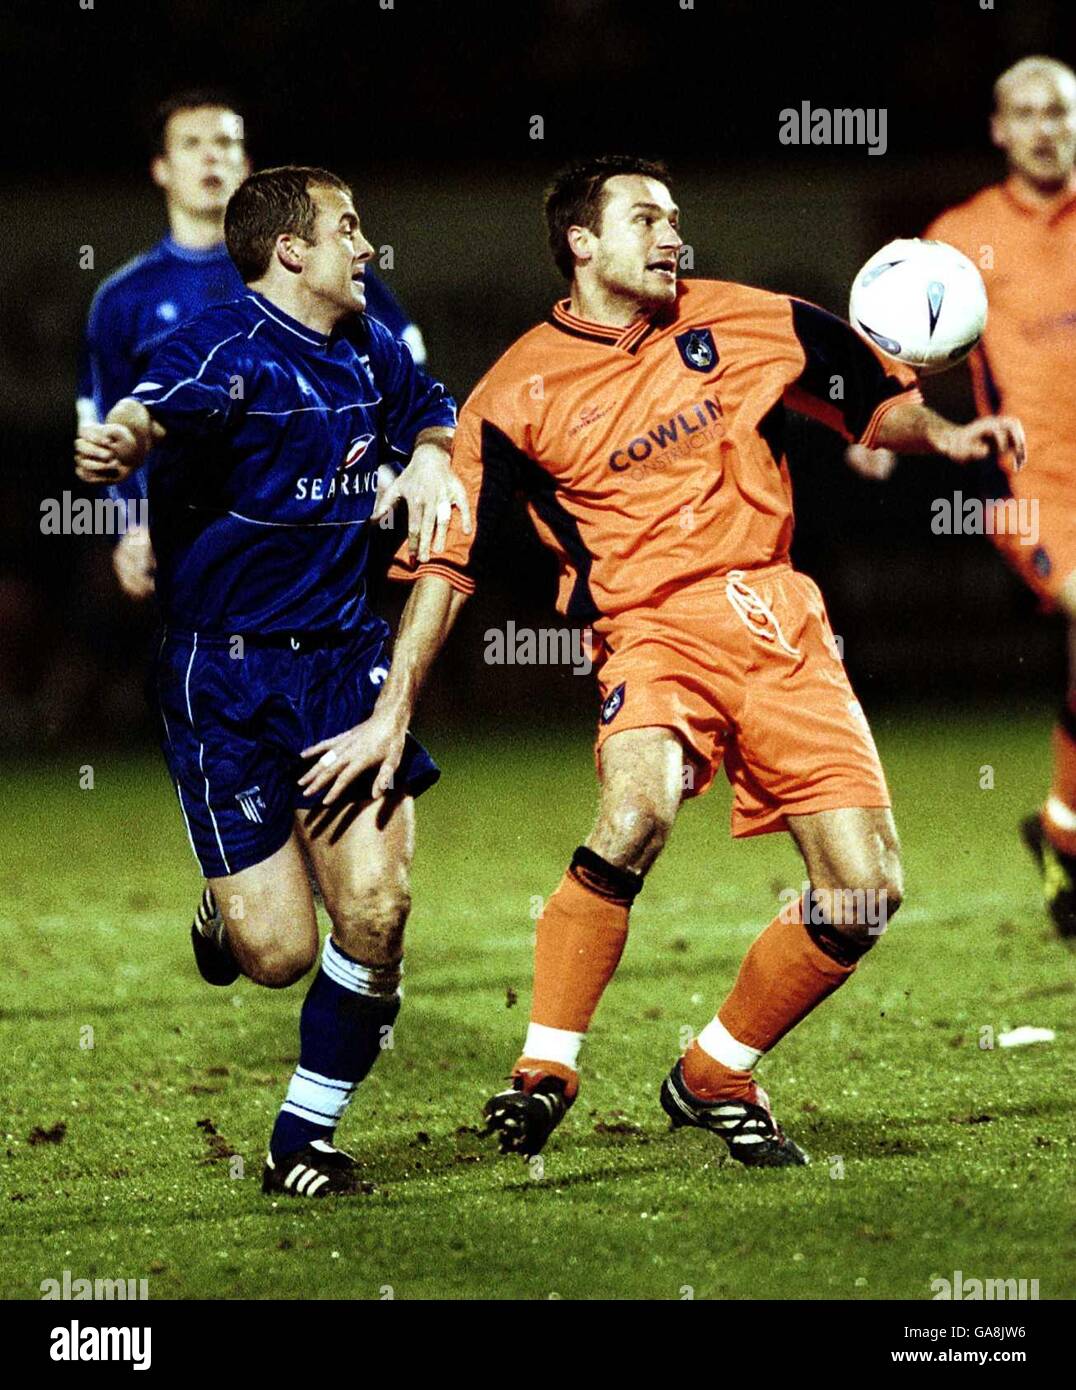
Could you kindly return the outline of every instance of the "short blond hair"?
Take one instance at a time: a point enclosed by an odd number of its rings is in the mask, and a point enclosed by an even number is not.
[[[995,108],[999,110],[1014,88],[1026,78],[1043,77],[1054,79],[1060,86],[1069,86],[1072,97],[1076,99],[1076,72],[1059,60],[1041,55],[1034,55],[1023,58],[1003,72],[996,81],[993,88]]]

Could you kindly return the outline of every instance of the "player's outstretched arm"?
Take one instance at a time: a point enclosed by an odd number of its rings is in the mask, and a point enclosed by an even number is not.
[[[164,434],[164,428],[152,418],[145,405],[133,398],[126,398],[119,401],[109,412],[103,424],[86,423],[79,426],[75,442],[75,472],[81,480],[93,486],[122,481],[142,465],[150,449]]]
[[[409,465],[377,498],[371,521],[378,522],[400,502],[406,502],[408,510],[408,542],[410,555],[424,563],[430,559],[431,552],[440,553],[444,548],[453,507],[459,508],[464,534],[471,534],[472,520],[466,489],[451,467],[451,447],[455,430],[445,427],[428,427],[418,434]]]
[[[370,718],[353,728],[303,750],[302,757],[317,759],[298,782],[309,796],[325,791],[324,804],[332,804],[351,782],[369,768],[376,768],[372,796],[379,800],[392,788],[394,775],[403,752],[406,734],[419,692],[467,596],[436,575],[421,575],[415,582],[404,610],[394,645],[392,665]]]
[[[963,426],[948,420],[921,403],[902,401],[887,411],[880,422],[873,443],[875,448],[907,453],[929,453],[941,455],[959,463],[971,462],[995,452],[1000,456],[1011,455],[1014,468],[1019,469],[1025,463],[1026,449],[1024,432],[1021,422],[1013,416],[983,416]]]

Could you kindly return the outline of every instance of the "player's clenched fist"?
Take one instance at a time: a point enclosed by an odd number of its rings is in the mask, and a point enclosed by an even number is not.
[[[120,423],[91,424],[87,423],[79,426],[75,442],[75,469],[78,477],[87,484],[98,485],[122,481],[141,464],[143,452],[141,442],[133,430]]]

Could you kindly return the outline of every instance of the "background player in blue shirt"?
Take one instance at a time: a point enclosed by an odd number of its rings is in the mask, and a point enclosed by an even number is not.
[[[402,497],[412,517],[413,547],[423,559],[442,546],[454,504],[470,529],[465,493],[448,462],[455,408],[443,389],[416,366],[407,347],[376,320],[362,315],[344,335],[342,322],[364,308],[364,270],[373,250],[362,235],[348,186],[327,171],[288,167],[254,174],[234,194],[225,217],[228,250],[247,287],[242,297],[206,309],[169,336],[130,395],[111,409],[105,423],[81,425],[75,448],[79,477],[96,484],[128,476],[146,460],[157,590],[166,626],[156,667],[162,746],[194,851],[223,915],[194,941],[203,976],[230,985],[240,972],[268,987],[286,987],[308,972],[320,941],[303,851],[313,863],[334,928],[302,1010],[300,1059],[270,1141],[263,1190],[305,1196],[364,1190],[354,1160],[331,1145],[337,1121],[390,1035],[396,1016],[416,797],[437,779],[438,769],[406,729],[417,693],[463,599],[440,575],[420,579],[405,609],[390,670],[387,626],[366,607],[363,576],[371,523]],[[412,460],[378,501],[379,460]]]
[[[158,107],[154,124],[154,155],[150,167],[151,178],[164,193],[169,232],[155,246],[119,269],[101,284],[91,304],[79,366],[77,410],[79,423],[104,420],[111,407],[133,390],[154,353],[175,329],[209,305],[242,295],[243,283],[226,251],[223,216],[229,199],[250,171],[242,116],[226,96],[206,90],[193,90],[175,94]],[[147,531],[134,527],[122,535],[114,548],[113,565],[122,589],[133,599],[147,598],[153,591],[154,558]],[[385,285],[368,269],[365,276],[366,311],[407,342],[418,365],[426,358],[421,333]],[[139,470],[109,491],[123,499],[147,496],[144,470]]]

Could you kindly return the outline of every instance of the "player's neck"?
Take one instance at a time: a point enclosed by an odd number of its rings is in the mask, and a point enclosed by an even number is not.
[[[332,303],[310,293],[300,279],[285,272],[283,277],[271,272],[260,280],[249,283],[249,288],[255,291],[290,318],[315,333],[328,337],[346,313]]]
[[[609,327],[625,328],[637,320],[648,315],[649,309],[634,298],[619,294],[603,286],[582,284],[577,278],[572,284],[569,305],[571,313],[584,321]]]
[[[168,215],[171,239],[178,245],[189,250],[207,250],[224,242],[223,214],[197,215],[177,206],[169,206]]]

